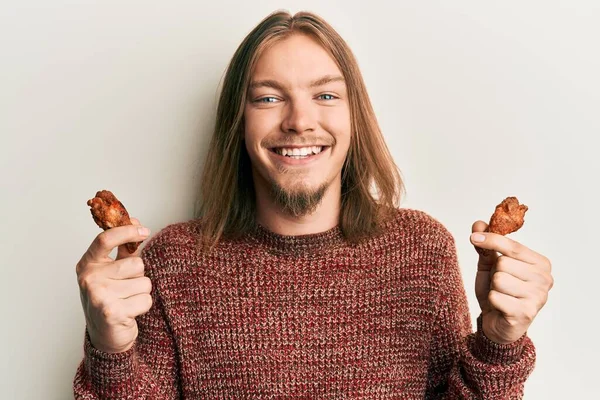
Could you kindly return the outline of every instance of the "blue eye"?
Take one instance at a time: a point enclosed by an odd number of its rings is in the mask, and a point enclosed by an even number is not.
[[[329,96],[331,100],[335,99],[336,97],[330,94],[321,94],[323,95],[319,95],[319,97],[325,96]],[[324,100],[328,100],[330,99],[326,99]]]
[[[256,100],[256,102],[271,103],[273,102],[271,101],[265,101],[263,100],[270,99],[276,99],[273,97],[266,97]]]
[[[268,96],[256,100],[253,102],[260,103],[274,103],[279,101],[277,98]],[[319,99],[326,100],[333,100],[337,99],[337,97],[330,94],[323,94],[318,96]],[[328,96],[327,98],[323,98],[324,96]]]

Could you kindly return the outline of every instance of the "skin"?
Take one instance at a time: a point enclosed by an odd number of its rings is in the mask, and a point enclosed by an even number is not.
[[[350,114],[346,86],[343,81],[334,81],[312,88],[309,84],[325,76],[342,77],[342,73],[327,52],[309,36],[297,34],[277,43],[261,55],[253,72],[251,82],[273,80],[279,83],[282,88],[264,87],[251,88],[245,107],[244,141],[252,163],[252,169],[257,197],[257,222],[276,233],[284,235],[299,235],[325,231],[338,225],[341,201],[341,172],[349,147],[351,135]],[[301,145],[305,144],[331,144],[330,148],[318,161],[306,166],[287,167],[274,159],[269,148],[285,145]],[[318,206],[299,215],[291,215],[274,198],[272,191],[274,183],[289,195],[302,194],[309,196],[320,188],[326,189]]]
[[[136,317],[145,313],[151,308],[152,302],[151,292],[152,288],[151,280],[144,275],[144,265],[140,255],[141,247],[132,254],[125,248],[127,243],[145,240],[150,234],[149,229],[142,227],[137,219],[131,218],[132,225],[115,227],[100,233],[93,241],[76,266],[76,271],[80,292],[80,296],[91,344],[97,349],[106,353],[118,353],[126,351],[132,347],[138,334]],[[117,258],[113,260],[110,256],[111,251],[118,246]]]
[[[474,246],[492,251],[479,254],[476,282],[476,295],[482,311],[483,321],[483,332],[488,338],[497,343],[506,344],[514,342],[524,335],[539,312],[547,302],[548,294],[554,283],[551,272],[552,268],[550,260],[546,257],[507,237],[493,233],[484,232],[488,225],[482,221],[476,221],[472,227],[471,242]],[[483,237],[483,242],[477,241],[478,237]],[[496,252],[500,253],[499,257]]]

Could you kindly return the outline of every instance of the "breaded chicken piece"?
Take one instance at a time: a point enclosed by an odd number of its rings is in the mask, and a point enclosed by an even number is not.
[[[514,232],[521,228],[524,223],[524,215],[528,208],[526,205],[519,205],[519,200],[515,197],[506,197],[501,203],[497,205],[495,211],[491,217],[487,228],[484,232],[489,232],[504,235]],[[481,255],[488,256],[492,254],[492,250],[482,248],[475,246],[476,251]]]
[[[522,227],[524,223],[524,216],[528,209],[527,205],[520,205],[518,199],[515,197],[507,197],[498,205],[496,207],[495,211],[490,220],[488,228],[488,232],[495,233],[502,235],[505,235],[516,231]]]
[[[97,191],[95,198],[88,200],[87,205],[91,207],[91,213],[95,222],[96,222],[99,227],[105,230],[115,227],[127,225],[132,225],[128,212],[121,202],[115,197],[113,193],[107,190]],[[130,254],[134,253],[142,242],[132,242],[124,245]]]

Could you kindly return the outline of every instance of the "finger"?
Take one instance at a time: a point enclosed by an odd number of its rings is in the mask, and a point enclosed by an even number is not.
[[[490,304],[497,310],[503,314],[505,318],[512,319],[526,323],[531,323],[538,313],[540,308],[533,302],[529,300],[518,299],[514,297],[492,290],[494,291],[490,291],[489,300]]]
[[[153,303],[151,295],[146,293],[141,293],[143,294],[138,294],[125,299],[120,300],[123,312],[127,317],[134,318],[143,314],[149,311]]]
[[[142,259],[139,257],[132,257],[134,256],[115,261],[107,271],[107,276],[108,278],[117,280],[130,279],[144,276],[144,265]]]
[[[518,242],[498,234],[486,232],[480,232],[471,234],[471,242],[478,247],[498,252],[504,255],[530,264],[534,264],[541,261],[542,257],[544,257]]]
[[[148,229],[145,233],[142,226],[127,225],[126,226],[114,227],[100,233],[94,240],[88,249],[87,253],[92,260],[97,262],[107,259],[114,248],[129,242],[143,241],[150,233]]]
[[[139,257],[141,253],[142,249],[141,244],[140,242],[138,246],[135,251],[136,252],[130,253],[127,248],[127,244],[122,245],[118,246],[117,255],[115,259],[119,260],[131,257]]]
[[[128,249],[127,248],[126,243],[122,245],[118,246],[116,260],[118,260],[130,257],[136,257],[140,255],[141,253],[141,246],[138,246],[138,247],[134,253],[130,253]],[[135,226],[141,226],[141,224],[139,220],[135,218],[130,218],[130,222]]]
[[[142,249],[141,244],[141,242],[136,242],[139,243],[139,244],[135,251],[132,253],[129,252],[128,247],[128,243],[120,245],[118,247],[117,253],[116,260],[119,260],[131,257],[139,257],[141,254]]]
[[[490,275],[491,277],[490,271],[477,271],[477,274],[475,282],[475,291],[477,299],[481,306],[483,310],[488,308],[487,302],[487,298],[489,293],[490,287]]]
[[[527,293],[524,297],[534,301],[541,308],[546,303],[549,290],[551,290],[554,281],[550,273],[539,266],[525,263],[505,256],[501,256],[498,261],[496,266],[496,270],[511,275],[527,284]]]
[[[151,281],[148,277],[142,276],[144,277],[139,277],[130,279],[118,280],[111,280],[109,288],[110,292],[117,298],[121,299],[125,299],[139,294],[150,294],[152,289],[152,285]]]
[[[488,224],[485,222],[481,220],[477,220],[479,221],[474,222],[472,226],[472,233],[477,232],[486,232],[488,228]]]
[[[498,271],[491,276],[490,289],[516,298],[524,298],[528,297],[531,290],[532,284],[521,280],[507,273]]]
[[[496,263],[496,271],[499,271],[507,273],[523,281],[535,283],[544,283],[547,279],[536,267],[528,263],[502,255],[498,259]]]
[[[488,301],[490,305],[494,308],[499,311],[507,317],[517,317],[521,311],[520,310],[523,306],[523,301],[515,297],[499,292],[495,290],[490,290],[488,297]]]

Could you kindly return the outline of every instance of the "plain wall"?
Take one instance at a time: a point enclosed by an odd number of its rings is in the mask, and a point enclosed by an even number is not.
[[[537,367],[526,384],[525,399],[584,399],[596,391],[599,351],[596,328],[599,269],[598,163],[600,87],[600,7],[596,1],[427,1],[244,1],[188,2],[21,0],[0,6],[0,151],[2,194],[0,198],[1,312],[0,399],[69,399],[75,369],[82,359],[84,323],[74,266],[98,232],[85,202],[101,189],[113,190],[134,216],[156,232],[168,224],[192,218],[201,170],[214,121],[219,82],[238,44],[260,20],[276,9],[315,11],[331,23],[348,42],[358,59],[384,135],[405,180],[408,192],[401,206],[423,210],[443,222],[455,237],[473,319],[480,313],[473,290],[477,256],[469,241],[471,224],[478,219],[487,220],[498,202],[513,194],[530,207],[523,229],[511,237],[552,259],[555,284],[547,304],[528,331],[538,351]]]

